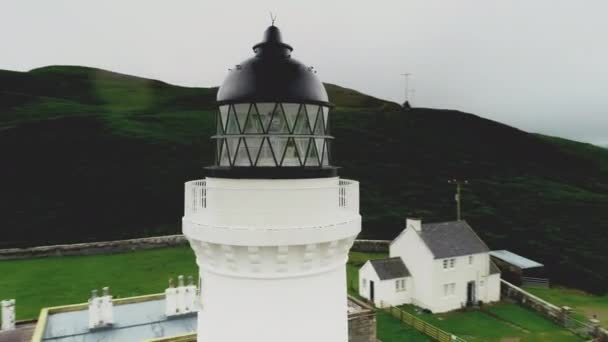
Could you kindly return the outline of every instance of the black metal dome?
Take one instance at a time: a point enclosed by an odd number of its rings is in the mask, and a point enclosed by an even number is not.
[[[267,28],[264,35],[264,40],[252,47],[256,55],[237,65],[230,72],[218,91],[217,98],[218,104],[225,104],[255,102],[275,102],[308,103],[330,105],[327,93],[322,83],[317,77],[313,68],[305,65],[291,57],[292,47],[282,42],[280,30],[274,25]]]

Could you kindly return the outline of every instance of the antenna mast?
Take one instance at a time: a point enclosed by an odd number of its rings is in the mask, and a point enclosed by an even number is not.
[[[409,100],[409,76],[413,74],[410,73],[404,73],[400,75],[405,77],[405,102],[408,102]]]

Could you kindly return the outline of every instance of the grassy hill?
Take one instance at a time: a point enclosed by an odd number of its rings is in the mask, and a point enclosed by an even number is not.
[[[92,68],[53,66],[25,72],[0,71],[0,154],[4,163],[0,170],[0,211],[2,234],[0,248],[8,247],[124,238],[179,232],[183,205],[183,181],[204,177],[203,166],[210,164],[212,153],[209,137],[213,132],[216,88],[187,88]],[[334,164],[342,166],[341,177],[361,180],[361,207],[364,220],[363,238],[392,238],[402,229],[405,216],[420,216],[426,221],[454,220],[454,189],[446,183],[450,178],[467,178],[471,184],[464,191],[464,216],[492,248],[506,248],[541,261],[549,267],[554,281],[596,292],[608,292],[608,233],[608,151],[592,145],[532,134],[470,114],[455,111],[418,108],[403,113],[396,104],[333,85],[326,85],[331,99],[337,105],[331,114],[332,132],[337,137],[334,147]]]

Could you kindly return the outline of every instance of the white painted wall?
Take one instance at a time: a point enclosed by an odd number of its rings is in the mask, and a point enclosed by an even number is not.
[[[473,255],[473,263],[469,265],[469,256],[455,257],[455,268],[443,269],[443,259],[437,259],[433,261],[433,291],[435,300],[430,304],[429,309],[434,312],[444,312],[462,308],[467,303],[467,286],[468,282],[473,281],[475,285],[475,293],[476,301],[491,302],[499,298],[499,292],[491,291],[495,288],[488,287],[489,263],[490,260],[489,253],[481,253]],[[444,284],[449,284],[455,282],[455,290],[453,295],[446,296],[444,290]]]
[[[207,342],[238,341],[315,341],[348,342],[347,322],[346,263],[349,250],[361,226],[361,218],[358,212],[358,182],[352,182],[347,186],[339,186],[344,182],[336,178],[281,180],[260,180],[207,178],[198,189],[186,185],[186,208],[183,220],[183,230],[196,254],[201,278],[201,308],[199,312],[199,340]]]
[[[413,291],[413,282],[411,277],[385,280],[380,280],[371,263],[368,261],[363,265],[359,271],[359,295],[364,298],[370,300],[370,281],[374,281],[374,305],[379,307],[388,305],[395,306],[411,303],[411,294]],[[405,290],[396,291],[395,281],[400,280],[405,279]]]
[[[431,306],[434,301],[433,285],[433,256],[416,231],[411,227],[405,229],[390,245],[389,249],[390,257],[400,256],[404,262],[409,271],[412,276],[412,287],[411,302],[419,306],[424,307]]]

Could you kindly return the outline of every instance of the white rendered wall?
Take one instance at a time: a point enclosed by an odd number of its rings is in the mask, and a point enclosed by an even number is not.
[[[435,301],[433,287],[434,282],[433,275],[433,256],[416,231],[411,228],[406,228],[390,245],[389,249],[390,257],[400,256],[411,274],[413,292],[410,294],[412,303],[421,307],[430,308]]]
[[[256,342],[277,341],[309,342],[314,341],[348,341],[346,275],[344,268],[337,268],[331,271],[305,277],[273,279],[271,282],[265,279],[229,278],[209,272],[202,271],[203,283],[202,293],[203,305],[198,317],[198,341],[252,341]]]
[[[443,269],[443,259],[436,259],[433,264],[434,280],[433,287],[435,300],[431,304],[430,310],[437,313],[460,309],[467,301],[467,284],[472,280],[475,284],[475,291],[476,301],[490,302],[498,300],[496,298],[500,294],[495,292],[495,287],[488,287],[489,263],[489,253],[481,253],[473,255],[473,264],[469,264],[469,256],[455,257],[455,268]],[[455,283],[455,291],[454,295],[445,296],[443,285],[449,283]],[[483,282],[483,286],[479,285]]]
[[[396,290],[395,283],[397,279],[381,280],[380,279],[368,260],[359,270],[359,295],[364,298],[370,300],[370,281],[374,281],[374,305],[378,307],[388,306],[386,305],[395,306],[411,303],[411,295],[413,292],[413,281],[411,277],[401,278],[398,280],[405,279],[406,290]],[[365,285],[363,285],[363,280],[365,280]]]
[[[207,178],[203,181],[186,183],[186,208],[183,220],[183,230],[196,254],[201,277],[201,309],[199,313],[199,342],[244,341],[311,341],[344,342],[348,341],[345,265],[350,247],[360,230],[361,220],[358,210],[358,183],[334,178],[287,180],[263,180]]]

